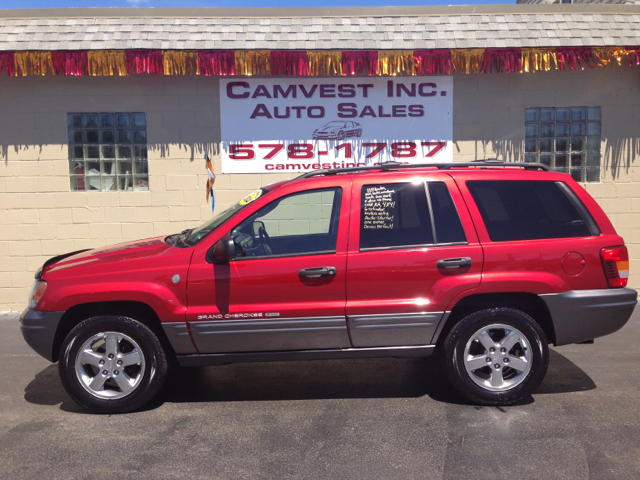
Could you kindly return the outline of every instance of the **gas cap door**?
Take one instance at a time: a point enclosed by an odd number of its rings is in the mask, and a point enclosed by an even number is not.
[[[583,272],[586,265],[586,260],[580,253],[576,252],[569,252],[563,257],[562,262],[562,267],[565,272],[569,275],[574,276],[578,276]]]

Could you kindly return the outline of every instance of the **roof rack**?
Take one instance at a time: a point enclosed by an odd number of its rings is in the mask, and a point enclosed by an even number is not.
[[[295,178],[298,179],[324,175],[333,175],[343,173],[351,173],[374,170],[387,171],[402,169],[435,168],[442,170],[448,170],[453,168],[466,167],[511,167],[522,168],[526,170],[537,170],[550,171],[549,167],[541,163],[504,162],[496,159],[487,159],[470,162],[457,162],[437,163],[415,164],[405,164],[397,162],[388,162],[376,165],[361,167],[353,167],[310,171]]]

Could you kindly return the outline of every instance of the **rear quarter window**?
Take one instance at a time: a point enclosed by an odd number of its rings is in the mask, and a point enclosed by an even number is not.
[[[460,243],[466,243],[466,239],[460,219],[448,189],[444,183],[440,182],[430,182],[428,185],[437,238],[437,243],[441,244]]]
[[[468,181],[467,186],[481,214],[491,240],[496,242],[505,241],[579,237],[599,235],[596,224],[582,203],[572,191],[563,182],[541,181]]]

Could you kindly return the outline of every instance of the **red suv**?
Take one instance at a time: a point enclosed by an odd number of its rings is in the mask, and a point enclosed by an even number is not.
[[[205,224],[178,234],[52,257],[37,273],[33,293],[20,321],[26,343],[50,361],[58,361],[62,383],[75,402],[95,412],[126,412],[140,407],[156,394],[166,379],[168,360],[175,358],[181,366],[214,365],[242,362],[375,357],[421,357],[438,351],[452,385],[473,402],[490,405],[508,405],[529,396],[541,383],[548,367],[548,343],[560,345],[587,341],[616,331],[628,321],[636,304],[637,292],[626,288],[629,256],[621,238],[596,202],[569,175],[549,172],[544,165],[484,162],[424,165],[389,164],[353,169],[319,170],[261,188]]]

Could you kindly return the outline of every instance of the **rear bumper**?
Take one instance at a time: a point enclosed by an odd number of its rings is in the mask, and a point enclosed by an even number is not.
[[[556,339],[555,346],[580,342],[611,334],[624,326],[631,316],[637,302],[637,291],[625,288],[619,289],[577,290],[554,294],[539,295],[548,307],[554,326]]]
[[[20,319],[20,326],[22,334],[27,344],[35,351],[49,361],[53,361],[53,346],[56,331],[61,318],[64,312],[52,312],[40,311],[27,308],[22,312]]]

